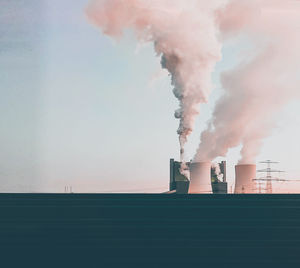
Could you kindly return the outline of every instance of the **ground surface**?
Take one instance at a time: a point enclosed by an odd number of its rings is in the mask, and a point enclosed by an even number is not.
[[[199,264],[195,267],[232,267],[236,265],[242,267],[270,267],[274,264],[296,265],[300,268],[300,195],[188,195],[116,194],[0,194],[0,258],[10,256],[12,261],[29,260],[34,256],[36,261],[43,257],[44,266],[49,262],[57,262],[61,257],[67,259],[72,263],[75,259],[83,263],[80,267],[109,267],[113,264],[117,267],[131,267],[135,264],[141,267],[157,267],[158,263],[166,267],[183,264]],[[44,255],[53,256],[45,262]]]

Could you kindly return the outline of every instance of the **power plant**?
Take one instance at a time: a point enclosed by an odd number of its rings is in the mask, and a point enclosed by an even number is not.
[[[217,174],[216,170],[210,162],[195,162],[191,161],[186,163],[186,168],[185,172],[188,176],[181,174],[181,162],[178,162],[173,159],[170,159],[170,178],[169,191],[166,193],[189,194],[227,194],[226,169],[226,161],[222,161],[222,162],[218,164],[220,169],[220,174]]]
[[[165,193],[190,194],[227,194],[228,192],[226,160],[219,163],[203,162],[195,162],[191,161],[183,164],[170,158],[170,178],[169,191]],[[280,173],[284,171],[271,169],[270,165],[273,163],[279,163],[268,160],[259,163],[269,164],[267,168],[257,170],[257,166],[254,164],[237,164],[235,167],[235,182],[234,189],[229,192],[236,194],[244,194],[265,193],[269,194],[273,193],[272,188],[272,181],[281,182],[285,182],[289,180],[271,176],[271,172],[276,172]],[[256,177],[256,172],[264,172],[268,175],[264,177]],[[264,182],[267,185],[262,189],[261,184]],[[300,180],[293,180],[294,182]]]

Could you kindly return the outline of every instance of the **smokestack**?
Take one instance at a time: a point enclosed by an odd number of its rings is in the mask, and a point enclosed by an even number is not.
[[[240,194],[245,193],[253,193],[254,191],[254,183],[253,179],[257,178],[256,177],[256,165],[252,164],[241,164],[235,166],[235,179],[236,177],[235,185],[235,189],[234,193]]]
[[[189,193],[209,194],[212,193],[211,178],[211,163],[209,162],[193,162],[191,163],[190,164],[190,180]]]

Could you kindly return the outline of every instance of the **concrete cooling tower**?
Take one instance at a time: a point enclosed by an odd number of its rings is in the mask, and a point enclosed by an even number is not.
[[[190,180],[189,193],[193,193],[202,194],[212,193],[211,176],[211,163],[209,162],[194,162],[190,163]]]
[[[250,164],[243,164],[239,165],[235,165],[235,189],[234,193],[240,194],[243,193],[253,193],[255,184],[253,180],[254,179],[256,178],[256,165]]]

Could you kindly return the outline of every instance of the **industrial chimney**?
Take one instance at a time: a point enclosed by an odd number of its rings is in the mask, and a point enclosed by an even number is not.
[[[209,162],[191,162],[190,165],[190,180],[189,193],[205,194],[209,194],[212,193],[211,176],[211,163]]]
[[[234,193],[240,194],[245,193],[253,193],[254,191],[254,181],[253,181],[256,177],[256,165],[252,164],[243,164],[239,165],[235,165],[235,189]]]

